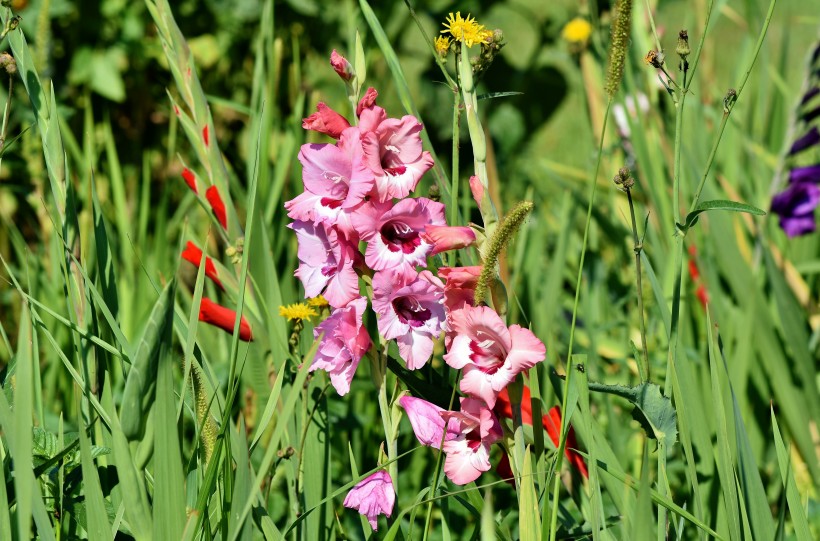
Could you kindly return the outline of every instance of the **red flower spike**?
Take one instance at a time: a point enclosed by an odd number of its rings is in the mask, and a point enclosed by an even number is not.
[[[542,415],[542,425],[556,448],[559,444],[561,424],[561,414],[559,406],[555,406],[546,414]],[[565,455],[571,464],[575,466],[584,477],[588,479],[588,471],[582,457],[576,452],[577,442],[573,428],[570,426],[565,449]],[[505,388],[498,395],[494,411],[500,417],[512,418],[512,409],[508,392]],[[532,426],[532,411],[531,396],[529,388],[525,386],[523,392],[521,406],[522,423]]]
[[[212,209],[213,213],[223,228],[227,230],[227,222],[226,209],[223,201],[216,186],[211,186],[206,191],[205,195]]]
[[[204,142],[206,147],[210,146],[209,145],[209,132],[208,127],[206,124],[203,128],[202,133]]]
[[[196,266],[199,267],[203,254],[202,250],[190,241],[188,241],[185,250],[181,253],[182,258]],[[215,265],[212,259],[206,256],[205,261],[205,275],[209,278],[219,287],[224,290],[224,287],[219,279]]]
[[[234,324],[236,320],[236,312],[230,309],[217,304],[207,298],[202,297],[200,307],[199,320],[218,327],[229,333],[233,333]],[[242,317],[240,321],[239,334],[239,339],[248,342],[253,340],[251,328],[245,317]]]
[[[196,194],[198,194],[197,184],[196,181],[196,177],[192,171],[187,168],[183,168],[182,176],[186,183],[192,191]]]

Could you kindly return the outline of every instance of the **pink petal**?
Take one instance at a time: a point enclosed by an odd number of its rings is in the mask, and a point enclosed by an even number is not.
[[[317,112],[304,119],[302,125],[303,129],[316,131],[328,135],[334,139],[338,139],[343,131],[350,126],[349,122],[341,115],[329,107],[325,103],[321,102],[317,106]]]
[[[444,436],[445,426],[445,421],[441,415],[444,410],[438,406],[419,398],[406,395],[399,399],[400,404],[407,414],[415,435],[419,442],[423,445],[439,449]]]
[[[529,369],[545,359],[546,349],[544,345],[529,329],[523,328],[518,325],[512,325],[509,329],[512,346],[505,363],[512,371],[516,375],[521,372]]]
[[[425,232],[421,235],[425,241],[433,245],[432,255],[447,251],[464,248],[473,244],[476,240],[475,232],[469,227],[461,226],[453,226],[429,225],[425,227]]]

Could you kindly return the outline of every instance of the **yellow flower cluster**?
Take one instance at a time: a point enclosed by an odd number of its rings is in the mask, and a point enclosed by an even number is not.
[[[307,300],[307,304],[312,307],[316,308],[320,308],[324,307],[329,306],[329,302],[321,295]]]
[[[450,37],[444,36],[438,36],[434,41],[434,46],[437,54],[442,56],[446,55],[449,50],[451,43]]]
[[[450,13],[443,25],[445,29],[440,32],[443,34],[450,34],[456,41],[465,43],[467,47],[471,47],[475,44],[485,42],[491,39],[493,35],[492,31],[477,23],[475,19],[468,14],[466,18],[462,18],[460,12],[456,12],[456,14]],[[436,48],[439,52],[440,41],[436,39]],[[449,48],[449,38],[447,45]],[[441,45],[444,45],[442,40]]]
[[[319,315],[316,311],[305,303],[296,303],[285,306],[279,306],[279,315],[286,318],[289,320],[304,320]]]

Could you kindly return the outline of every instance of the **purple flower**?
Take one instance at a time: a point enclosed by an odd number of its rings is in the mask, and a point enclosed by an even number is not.
[[[377,530],[377,515],[382,514],[391,516],[395,501],[395,492],[391,478],[386,471],[380,470],[361,481],[349,491],[344,501],[344,506],[356,510],[361,514],[366,516],[373,530]]]
[[[802,151],[815,145],[820,141],[820,131],[816,125],[810,131],[795,141],[790,150],[789,154],[792,155]]]
[[[322,369],[328,372],[332,385],[341,397],[350,391],[350,385],[360,360],[373,343],[362,323],[362,317],[367,305],[367,299],[363,296],[349,302],[345,307],[334,309],[331,315],[314,329],[314,337],[318,338],[324,331],[324,337],[314,357],[310,370]]]
[[[820,188],[813,184],[805,182],[797,182],[789,185],[785,190],[774,197],[772,203],[772,211],[780,215],[780,225],[789,237],[793,237],[813,232],[815,228],[814,210],[820,203]]]
[[[789,184],[806,183],[820,183],[820,164],[816,165],[803,167],[798,167],[794,168],[790,171],[789,180]]]

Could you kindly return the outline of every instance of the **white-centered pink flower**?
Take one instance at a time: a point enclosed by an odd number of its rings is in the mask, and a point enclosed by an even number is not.
[[[360,360],[371,346],[372,342],[369,335],[362,322],[363,314],[367,307],[367,299],[363,296],[349,302],[345,307],[334,309],[329,317],[314,329],[314,337],[317,338],[324,333],[322,341],[318,348],[311,365],[310,371],[321,369],[328,372],[332,385],[341,397],[350,391],[350,385]]]
[[[455,335],[444,358],[448,365],[457,369],[464,369],[459,390],[469,395],[483,399],[490,408],[494,407],[497,396],[517,375],[545,359],[546,350],[544,344],[528,329],[513,324],[509,329],[495,311],[485,306],[467,306],[451,314],[449,322],[451,332]]]
[[[305,191],[285,204],[289,218],[302,221],[324,221],[336,226],[349,235],[352,231],[348,214],[356,207],[361,205],[366,195],[372,190],[374,183],[373,174],[365,164],[360,139],[360,131],[356,128],[347,128],[342,134],[337,144],[309,144],[303,145],[298,157],[303,167],[302,177]]]
[[[363,240],[368,243],[365,258],[368,267],[374,270],[394,269],[401,273],[412,274],[416,266],[426,266],[426,261],[434,246],[423,239],[422,234],[428,225],[445,225],[444,204],[424,198],[413,199],[409,198],[400,201],[390,208],[388,203],[371,205],[358,211],[351,216],[353,226]]]
[[[406,362],[408,369],[415,370],[427,363],[433,352],[434,340],[440,336],[445,317],[443,302],[443,284],[428,271],[407,274],[390,271],[380,271],[373,276],[373,309],[379,315],[378,326],[380,334],[387,339],[396,339],[400,355]]]
[[[315,297],[322,294],[332,307],[340,308],[359,296],[358,276],[353,266],[357,253],[356,247],[333,227],[321,222],[296,221],[287,226],[296,232],[298,244],[297,254],[300,264],[294,275],[301,280],[305,290],[306,297]]]
[[[441,415],[447,410],[425,400],[408,395],[404,395],[399,399],[399,403],[406,412],[416,437],[422,445],[439,449],[443,438],[449,440],[458,437],[459,423],[453,418],[447,423]]]
[[[457,437],[449,438],[443,444],[442,449],[446,454],[444,469],[446,476],[456,484],[463,485],[476,480],[484,472],[491,468],[489,457],[491,445],[502,437],[502,432],[500,424],[491,410],[483,401],[472,398],[461,398],[461,411],[457,412],[444,411],[441,415],[449,423],[453,421],[457,423],[454,428],[457,432]]]
[[[434,247],[430,255],[435,255],[442,252],[464,248],[476,243],[476,236],[474,231],[469,227],[464,226],[428,225],[422,234],[422,238]]]
[[[373,530],[377,530],[377,517],[381,514],[391,517],[395,501],[395,492],[390,475],[384,470],[379,470],[354,486],[348,493],[344,501],[344,507],[355,509],[361,514],[365,516]]]
[[[368,164],[375,176],[377,199],[383,202],[395,198],[404,198],[414,190],[420,179],[432,166],[434,162],[429,152],[423,151],[420,133],[424,126],[414,117],[408,114],[400,119],[387,118],[385,111],[381,107],[374,106],[361,110],[359,127],[362,132],[362,145]]]

